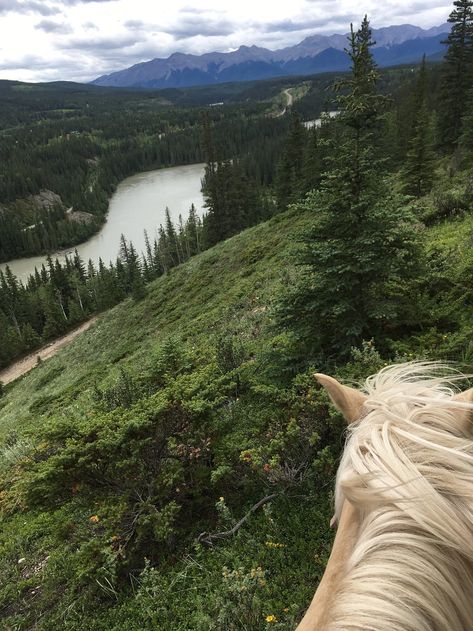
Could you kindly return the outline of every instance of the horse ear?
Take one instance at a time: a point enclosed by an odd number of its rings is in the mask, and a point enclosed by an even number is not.
[[[329,376],[318,373],[314,375],[317,380],[327,391],[336,408],[341,412],[348,423],[352,423],[360,418],[363,406],[367,397],[359,391],[341,384],[335,379]]]
[[[472,409],[463,409],[459,408],[455,410],[455,413],[460,422],[460,428],[466,433],[470,433],[473,429],[473,406]],[[473,404],[473,388],[471,388],[454,396],[454,400],[460,402]]]

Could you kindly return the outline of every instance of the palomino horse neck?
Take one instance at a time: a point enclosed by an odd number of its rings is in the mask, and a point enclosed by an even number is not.
[[[367,381],[368,395],[342,385],[332,378],[317,373],[316,378],[326,389],[332,401],[349,423],[354,423],[337,479],[338,529],[326,570],[307,612],[296,631],[322,631],[348,629],[431,631],[473,631],[473,442],[471,438],[471,414],[473,407],[473,388],[455,396],[451,385],[458,375],[447,380],[435,376],[436,371],[446,369],[434,363],[413,363],[385,368]]]
[[[308,610],[296,631],[323,631],[328,623],[331,604],[335,598],[338,587],[346,571],[346,562],[352,552],[358,536],[358,518],[356,510],[349,502],[345,501],[339,523],[334,543],[325,572]]]

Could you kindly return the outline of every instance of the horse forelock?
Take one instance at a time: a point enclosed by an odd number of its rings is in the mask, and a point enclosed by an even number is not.
[[[357,629],[368,631],[465,631],[473,628],[473,600],[471,592],[473,581],[473,433],[457,419],[473,404],[455,401],[456,384],[465,376],[439,363],[417,362],[388,367],[367,380],[365,387],[368,396],[361,419],[349,427],[349,433],[336,482],[336,510],[339,515],[345,498],[358,509],[361,521],[359,538],[347,563],[345,576],[338,588],[331,613],[330,631],[349,631]]]

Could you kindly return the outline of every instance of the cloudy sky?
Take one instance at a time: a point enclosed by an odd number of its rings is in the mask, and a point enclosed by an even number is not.
[[[287,2],[266,0],[0,0],[0,78],[30,81],[68,80],[87,81],[100,75],[157,57],[166,57],[177,51],[198,54],[214,50],[227,51],[253,44],[273,49],[296,44],[306,36],[316,33],[330,34],[346,32],[351,21],[358,23],[362,14],[367,12],[374,28],[397,24],[409,23],[424,27],[435,26],[445,22],[452,7],[452,2],[443,0],[311,0],[291,0]]]

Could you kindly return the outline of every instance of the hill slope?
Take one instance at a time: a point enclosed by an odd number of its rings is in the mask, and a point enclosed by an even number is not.
[[[126,301],[104,315],[72,345],[7,388],[0,402],[0,503],[3,524],[0,536],[0,610],[7,629],[77,629],[232,629],[235,607],[250,629],[265,629],[265,616],[274,614],[292,628],[306,605],[326,559],[330,537],[327,492],[317,490],[333,472],[334,455],[327,444],[339,444],[337,424],[327,416],[327,403],[308,374],[292,385],[276,367],[285,350],[285,339],[271,331],[268,310],[286,270],[291,233],[310,222],[310,217],[287,213],[249,230],[201,254],[151,285],[147,297],[139,302]],[[200,532],[226,530],[263,497],[275,495],[270,505],[250,518],[235,540],[223,540],[213,549],[194,544]],[[248,585],[253,596],[242,598],[239,585]],[[320,562],[313,564],[314,549],[320,553]],[[195,585],[184,599],[181,591]]]
[[[271,304],[295,274],[290,258],[294,235],[312,222],[311,214],[289,211],[208,250],[148,286],[148,296],[139,302],[128,300],[100,317],[96,324],[63,351],[8,388],[0,401],[0,615],[5,628],[80,631],[90,628],[99,630],[226,631],[267,629],[266,617],[274,616],[281,631],[294,629],[324,568],[331,537],[328,527],[331,491],[343,426],[312,378],[313,369],[297,374],[288,359],[288,338],[272,329]],[[458,288],[471,259],[466,247],[473,221],[469,213],[437,223],[426,231],[427,251],[433,267],[426,284],[434,287],[432,322],[457,318],[451,335],[435,326],[397,344],[398,356],[456,357],[471,338],[471,308],[456,299],[454,311],[445,309],[452,286]],[[357,380],[378,369],[383,361],[369,343],[344,370],[346,376]],[[235,536],[212,539],[213,548],[202,544],[210,535],[227,531],[263,499],[264,508],[251,514]],[[424,200],[428,207],[436,196]]]

